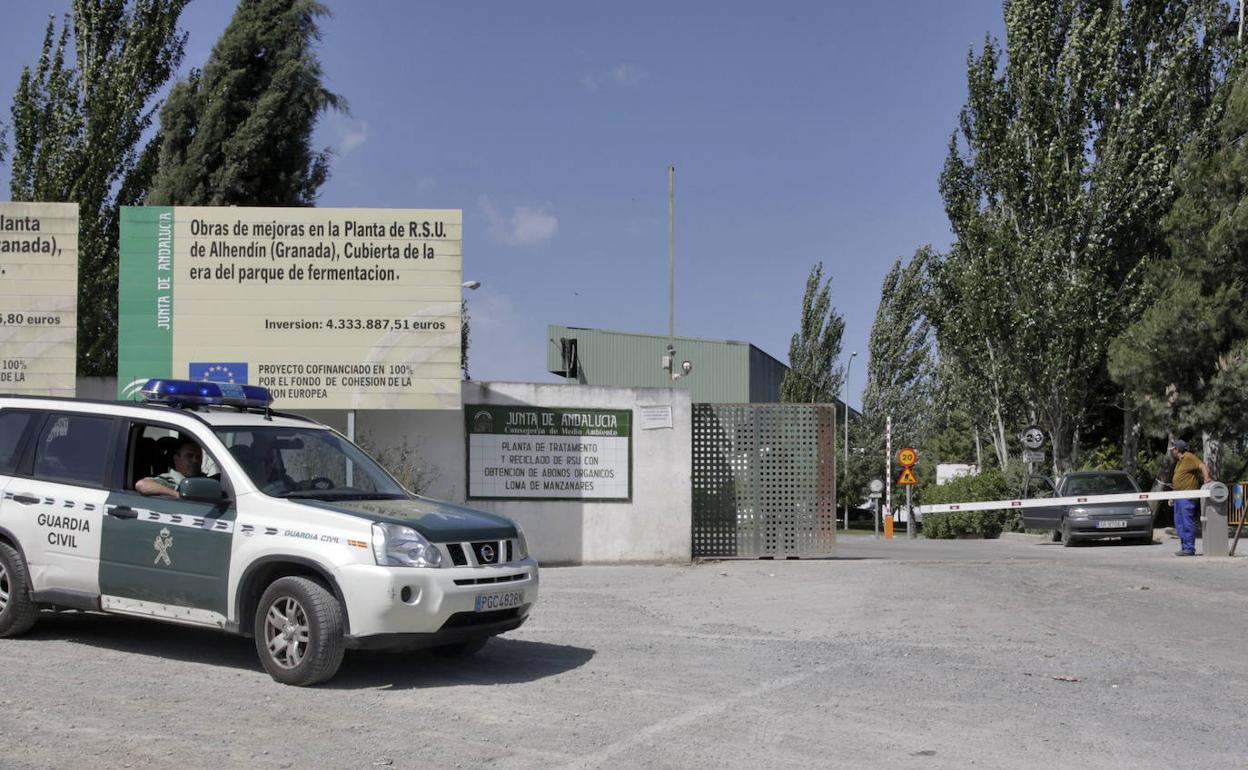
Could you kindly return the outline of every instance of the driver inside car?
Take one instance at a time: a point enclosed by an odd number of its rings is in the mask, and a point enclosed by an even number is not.
[[[205,476],[202,469],[203,461],[203,451],[197,442],[187,438],[181,438],[171,456],[172,468],[157,476],[141,479],[135,485],[136,491],[147,496],[163,496],[179,499],[178,485],[185,479]]]

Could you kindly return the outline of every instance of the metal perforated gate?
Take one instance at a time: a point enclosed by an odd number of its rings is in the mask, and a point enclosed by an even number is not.
[[[692,548],[694,557],[784,557],[832,555],[835,545],[836,413],[834,405],[790,404],[694,404],[692,434]]]

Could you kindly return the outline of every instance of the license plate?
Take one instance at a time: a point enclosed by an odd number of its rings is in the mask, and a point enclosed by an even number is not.
[[[519,607],[523,602],[523,591],[510,591],[502,593],[481,594],[476,597],[475,612],[484,612]]]
[[[1127,527],[1127,520],[1098,520],[1095,526],[1099,529],[1104,529],[1123,528]]]

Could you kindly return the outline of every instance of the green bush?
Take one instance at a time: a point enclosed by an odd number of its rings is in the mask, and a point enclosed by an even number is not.
[[[954,511],[946,513],[929,513],[924,515],[922,521],[922,531],[925,537],[936,539],[950,539],[973,536],[996,538],[1007,528],[1012,529],[1017,526],[1017,511],[998,510],[994,511]],[[1008,474],[996,469],[991,469],[978,474],[958,478],[941,485],[925,489],[923,495],[923,505],[1008,499],[1017,496],[1020,482],[1013,474]]]

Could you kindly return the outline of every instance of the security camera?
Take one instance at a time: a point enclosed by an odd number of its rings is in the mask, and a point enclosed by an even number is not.
[[[693,366],[691,362],[686,360],[682,364],[682,370],[685,375],[687,375],[691,373]]]

